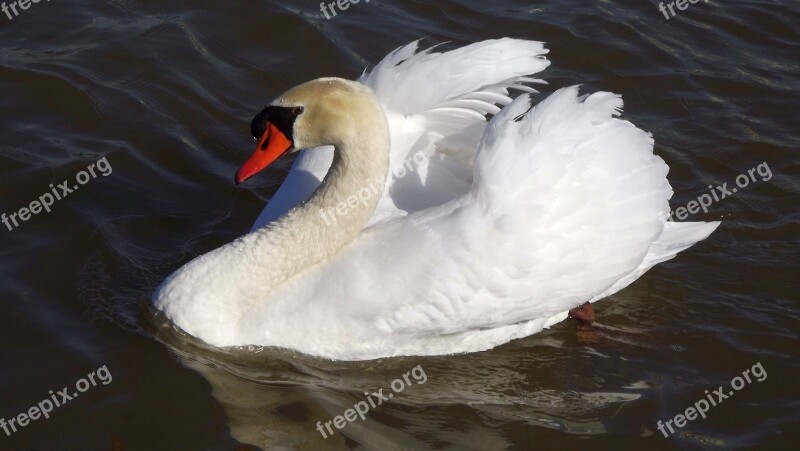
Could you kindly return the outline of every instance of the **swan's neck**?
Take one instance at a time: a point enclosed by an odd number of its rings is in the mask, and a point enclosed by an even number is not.
[[[381,198],[389,164],[389,135],[385,117],[380,110],[380,116],[367,123],[361,123],[359,129],[335,143],[333,164],[321,185],[309,200],[272,223],[242,238],[246,243],[248,272],[255,275],[254,283],[247,297],[255,302],[261,301],[272,291],[293,276],[312,266],[327,260],[356,238],[366,225]]]

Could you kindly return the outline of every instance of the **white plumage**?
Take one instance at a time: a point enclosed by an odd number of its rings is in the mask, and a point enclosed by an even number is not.
[[[238,288],[259,279],[247,266],[269,270],[269,263],[252,265],[260,256],[247,254],[267,225],[312,195],[332,164],[334,147],[307,149],[300,155],[283,185],[259,218],[251,234],[192,262],[169,278],[154,296],[154,304],[182,329],[216,346],[253,345],[280,346],[323,357],[356,360],[401,355],[429,355],[485,350],[519,337],[524,337],[566,318],[566,311],[585,302],[599,300],[629,285],[649,268],[707,237],[719,223],[666,223],[672,191],[666,177],[668,166],[652,152],[653,139],[629,122],[617,118],[623,103],[618,95],[602,92],[580,96],[576,87],[560,89],[534,107],[529,93],[510,101],[509,88],[533,93],[528,76],[548,67],[542,43],[507,39],[482,42],[446,53],[420,52],[415,42],[393,52],[359,81],[372,89],[386,115],[392,143],[387,184],[365,230],[329,258],[305,268],[263,293]],[[496,114],[487,125],[485,114]]]

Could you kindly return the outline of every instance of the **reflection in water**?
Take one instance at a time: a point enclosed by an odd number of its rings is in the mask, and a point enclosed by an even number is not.
[[[602,381],[563,378],[558,373],[565,361],[559,353],[572,345],[551,337],[540,340],[529,337],[527,345],[517,342],[489,352],[461,355],[417,358],[406,357],[359,362],[329,361],[275,348],[249,347],[223,350],[210,347],[176,329],[156,311],[148,307],[145,315],[157,338],[168,347],[184,365],[197,371],[210,383],[212,395],[224,408],[232,436],[240,442],[266,449],[347,449],[358,443],[368,449],[379,449],[387,443],[402,444],[403,449],[425,449],[440,441],[466,449],[505,449],[513,445],[502,431],[504,425],[523,424],[583,435],[601,434],[608,431],[600,418],[603,413],[639,399],[646,385],[604,391]],[[391,382],[417,366],[423,367],[427,380],[410,376],[411,385],[368,412],[364,421],[357,419],[326,439],[318,431],[318,422],[326,423],[365,399],[365,392],[374,393],[383,387],[385,396],[391,392]],[[610,343],[602,327],[570,325],[565,326],[576,343],[605,345]]]

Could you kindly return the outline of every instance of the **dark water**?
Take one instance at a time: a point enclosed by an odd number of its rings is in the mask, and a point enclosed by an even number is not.
[[[0,428],[0,450],[230,450],[259,446],[270,449],[610,449],[725,448],[796,449],[800,427],[798,256],[800,175],[798,149],[799,1],[699,1],[667,21],[654,2],[574,1],[542,3],[502,0],[361,2],[329,22],[321,17],[318,2],[260,1],[256,2],[115,0],[89,2],[54,0],[34,3],[12,20],[0,14],[0,85],[3,120],[0,129],[0,213],[13,214],[66,180],[72,181],[94,163],[95,179],[86,171],[80,188],[12,230],[0,223],[0,417],[7,421],[104,366],[86,392],[9,436]],[[675,208],[726,182],[732,188],[738,175],[765,163],[749,185],[690,219],[725,221],[711,238],[648,273],[631,287],[598,304],[598,321],[590,328],[568,321],[535,336],[478,354],[351,363],[326,362],[271,349],[224,355],[165,331],[141,308],[158,283],[181,264],[245,232],[280,182],[288,161],[241,188],[232,184],[233,174],[250,151],[249,120],[263,105],[290,86],[321,76],[355,77],[393,48],[424,36],[430,44],[449,41],[459,45],[503,35],[546,41],[553,65],[541,75],[550,82],[543,95],[573,83],[623,94],[627,118],[656,136],[656,152],[670,164]],[[326,441],[316,430],[317,421],[326,422],[418,365],[425,370],[426,383],[412,385]],[[657,421],[668,421],[747,370],[752,382],[666,439],[656,428]],[[97,381],[100,375],[114,377],[107,385]]]

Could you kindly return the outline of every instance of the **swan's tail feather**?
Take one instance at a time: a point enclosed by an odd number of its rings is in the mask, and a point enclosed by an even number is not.
[[[678,253],[707,238],[722,223],[718,221],[713,222],[666,222],[662,233],[659,237],[652,245],[642,264],[651,267],[656,264],[666,261],[674,257]]]
[[[641,264],[632,272],[618,281],[602,293],[594,297],[591,303],[612,295],[628,286],[655,265],[673,258],[680,252],[707,238],[722,222],[715,222],[666,222],[660,236],[650,247],[647,254]]]

